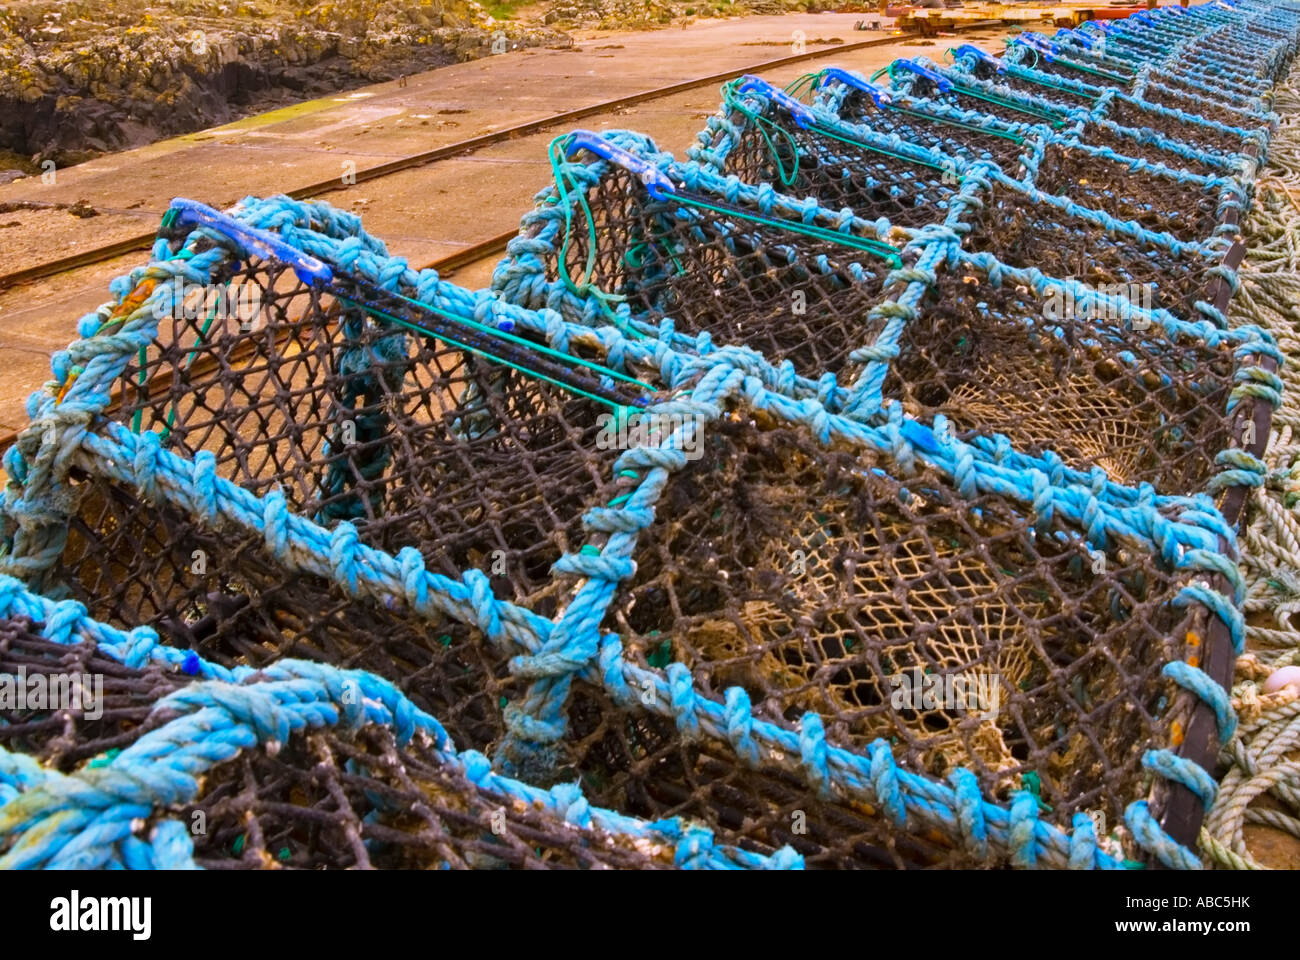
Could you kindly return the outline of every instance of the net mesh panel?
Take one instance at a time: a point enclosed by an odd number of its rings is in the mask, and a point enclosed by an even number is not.
[[[1151,232],[1166,233],[1185,243],[1200,243],[1212,236],[1218,224],[1218,195],[1216,186],[1181,181],[1171,176],[1161,176],[1150,171],[1134,170],[1124,162],[1094,155],[1072,147],[1049,142],[1038,170],[1036,186],[1046,194],[1065,196],[1079,205],[1104,212],[1121,221],[1133,221]]]
[[[1164,86],[1174,87],[1176,91],[1204,97],[1208,95],[1204,86],[1215,87],[1215,94],[1234,106],[1243,109],[1249,109],[1245,102],[1260,96],[1261,90],[1237,83],[1227,78],[1201,75],[1185,76],[1167,72],[1161,72],[1152,76],[1152,80]]]
[[[1149,129],[1202,151],[1220,154],[1233,154],[1240,153],[1245,149],[1246,141],[1240,134],[1209,127],[1171,117],[1164,117],[1142,108],[1139,104],[1116,98],[1107,107],[1108,118],[1123,126]]]
[[[629,657],[652,664],[666,655],[688,667],[701,690],[718,698],[733,684],[746,688],[757,716],[794,723],[808,710],[822,715],[830,742],[859,749],[883,737],[906,768],[940,777],[962,764],[976,773],[985,791],[1005,801],[1028,773],[1038,774],[1049,820],[1064,823],[1079,809],[1104,809],[1111,821],[1144,790],[1140,759],[1146,745],[1166,740],[1165,725],[1187,708],[1159,675],[1164,661],[1179,654],[1189,620],[1168,603],[1180,581],[1149,555],[1112,554],[1103,576],[1063,528],[1036,532],[1024,516],[998,497],[963,501],[945,480],[925,472],[900,483],[855,454],[831,452],[802,432],[734,416],[711,427],[702,458],[672,477],[653,525],[635,555],[637,571],[615,597],[607,627],[620,633]],[[675,750],[662,757],[648,746],[637,769],[644,791],[706,812],[711,787],[697,784]],[[901,678],[915,669],[936,678],[965,677],[968,689],[936,702],[899,697]],[[770,802],[766,816],[749,812],[760,793],[753,785],[734,793],[732,823],[790,821],[788,804],[803,806],[808,794]],[[936,849],[892,853],[913,862],[952,862],[961,855]],[[879,810],[838,806],[834,815],[881,827]],[[841,857],[840,848],[802,851],[811,859]],[[882,843],[863,830],[861,858]],[[807,838],[781,836],[797,847]]]
[[[1047,101],[1055,109],[1064,110],[1082,107],[1090,109],[1096,104],[1097,96],[1054,85],[1050,80],[1031,79],[1009,73],[998,73],[993,65],[981,62],[975,66],[975,75],[980,78],[993,81],[1014,91]]]
[[[1199,318],[1193,304],[1205,297],[1212,257],[1186,248],[1177,253],[1162,246],[1114,233],[1079,216],[1071,215],[1047,203],[1034,202],[1030,197],[995,183],[991,197],[978,212],[967,218],[972,228],[963,243],[969,251],[991,253],[1007,265],[1024,269],[1034,267],[1051,277],[1071,277],[1089,286],[1123,297],[1144,308],[1169,310],[1185,321]]]
[[[1026,109],[1018,109],[1013,105],[1015,101],[1000,94],[995,94],[1002,100],[1011,100],[1011,103],[995,102],[962,90],[939,91],[936,85],[928,79],[920,76],[913,78],[909,78],[910,88],[914,95],[942,101],[964,110],[976,111],[984,113],[1006,122],[1017,123],[1043,123],[1041,104],[1036,107],[1037,113],[1026,112],[1035,108],[1025,105]],[[1065,108],[1071,105],[1058,105],[1058,109],[1063,113]],[[846,115],[847,120],[853,118]]]
[[[1143,142],[1135,137],[1120,134],[1099,123],[1087,124],[1079,138],[1082,143],[1099,148],[1108,148],[1121,155],[1161,164],[1176,169],[1184,169],[1199,176],[1216,177],[1239,172],[1236,168],[1187,157],[1164,148],[1157,144]],[[1184,138],[1179,138],[1184,145],[1197,149],[1206,149]]]
[[[712,332],[715,342],[748,346],[763,352],[772,363],[789,358],[798,370],[819,372],[840,370],[850,352],[875,338],[884,323],[867,318],[870,308],[882,300],[888,262],[848,246],[757,223],[730,215],[652,199],[638,180],[624,170],[612,169],[585,195],[596,229],[595,264],[590,283],[606,293],[625,296],[633,315],[653,322],[671,316],[681,333]],[[587,214],[576,208],[565,263],[569,276],[580,276],[586,266],[590,244]],[[557,253],[548,257],[547,279],[557,278]],[[794,291],[803,294],[804,313],[794,312]],[[856,280],[848,266],[860,264],[864,277]],[[894,213],[907,207],[890,200],[886,204]]]
[[[147,504],[136,492],[96,478],[73,522],[64,561],[55,573],[96,618],[124,625],[145,624],[155,627],[166,644],[194,650],[205,659],[228,666],[267,666],[282,657],[296,657],[379,674],[394,683],[421,708],[439,717],[456,744],[483,749],[500,735],[499,699],[519,692],[509,679],[504,660],[478,631],[452,620],[424,619],[399,606],[353,597],[322,577],[290,572],[268,552],[263,538],[209,527],[181,510]]]
[[[899,831],[874,805],[863,802],[822,800],[802,778],[772,765],[751,770],[738,762],[732,749],[709,741],[683,740],[673,721],[653,714],[623,711],[595,689],[578,683],[569,709],[567,751],[572,764],[564,773],[579,780],[585,795],[594,803],[616,807],[646,818],[682,816],[707,824],[718,840],[768,855],[788,844],[802,855],[808,869],[867,869],[968,868],[978,865],[938,832]],[[662,647],[662,636],[645,641],[652,651]]]
[[[859,92],[850,92],[842,100],[838,115],[850,122],[863,125],[883,134],[896,135],[904,140],[969,160],[991,159],[1010,175],[1015,175],[1025,146],[1013,140],[983,131],[958,127],[913,107],[879,106],[868,96]],[[1018,118],[1008,111],[1007,119],[1024,123],[1024,114]],[[980,107],[983,113],[991,112]]]
[[[1166,494],[1190,494],[1202,490],[1215,471],[1214,454],[1230,446],[1230,419],[1226,411],[1234,370],[1230,348],[1211,349],[1190,338],[1173,338],[1153,321],[1145,330],[1132,329],[1127,321],[1094,315],[1063,300],[1052,311],[1057,320],[1044,319],[1050,305],[1031,291],[1005,282],[998,288],[975,275],[943,272],[917,320],[909,323],[885,387],[886,395],[900,398],[909,414],[926,423],[938,412],[948,416],[957,435],[1003,433],[1017,450],[1038,454],[1050,449],[1078,469],[1103,468],[1115,482],[1133,486],[1147,481]]]
[[[1155,84],[1149,84],[1143,93],[1143,99],[1149,102],[1186,112],[1223,125],[1247,129],[1260,125],[1260,121],[1256,118],[1237,110],[1231,110],[1215,104],[1181,95],[1174,91],[1166,90]]]
[[[366,542],[391,552],[410,545],[447,574],[481,564],[481,550],[505,549],[514,571],[506,596],[530,597],[540,588],[550,564],[573,544],[577,511],[600,476],[601,466],[591,450],[599,407],[533,379],[492,365],[436,338],[385,327],[325,295],[307,291],[289,268],[281,264],[255,262],[232,277],[230,289],[255,289],[262,308],[252,323],[208,306],[165,319],[151,348],[124,371],[118,419],[136,429],[159,431],[167,448],[186,458],[203,449],[215,454],[218,473],[260,495],[280,485],[293,512],[325,521],[346,518],[364,526]]]
[[[744,123],[738,143],[728,152],[722,174],[735,174],[748,183],[772,183],[791,196],[815,195],[821,206],[836,210],[850,206],[858,217],[872,221],[884,216],[895,227],[917,227],[944,220],[947,200],[958,190],[955,169],[946,178],[944,169],[892,156],[862,144],[850,143],[811,129],[800,129],[787,111],[769,106],[764,116],[776,121],[793,140],[774,132],[767,135],[754,122]]]
[[[371,726],[354,733],[336,730],[297,732],[277,750],[247,749],[203,775],[200,797],[170,813],[188,825],[203,823],[204,830],[193,833],[196,863],[209,869],[290,868],[424,868],[448,866],[456,869],[670,868],[674,850],[595,828],[576,830],[548,811],[487,795],[418,741],[399,747],[389,730]],[[98,702],[84,710],[0,709],[0,747],[25,753],[64,773],[74,772],[90,759],[125,748],[176,715],[153,707],[161,698],[187,684],[190,678],[157,665],[131,669],[96,652],[93,644],[59,645],[42,638],[25,619],[0,620],[0,674],[23,674],[66,688],[70,674],[102,678]]]
[[[217,473],[260,495],[279,485],[291,510],[330,527],[344,515],[356,525],[361,541],[394,554],[406,546],[419,550],[430,570],[458,578],[469,568],[485,573],[497,598],[525,603],[540,616],[554,616],[557,600],[550,565],[584,541],[579,517],[608,473],[596,441],[601,406],[501,366],[490,366],[432,337],[395,333],[302,289],[290,270],[254,262],[233,279],[262,289],[261,323],[246,332],[234,316],[167,319],[150,349],[123,373],[117,419],[164,435],[163,446],[184,457],[206,449],[216,457]],[[459,623],[423,619],[396,605],[353,598],[324,578],[286,572],[259,536],[215,530],[188,511],[148,504],[135,491],[96,477],[76,516],[57,576],[99,618],[128,626],[146,624],[214,662],[265,664],[281,656],[296,656],[373,671],[398,684],[418,705],[444,720],[458,744],[480,747],[496,737],[504,667],[480,635]]]
[[[1132,80],[1118,80],[1089,69],[1084,69],[1056,61],[1047,61],[1040,56],[1037,62],[1032,65],[1032,69],[1040,73],[1085,83],[1098,87],[1113,89],[1129,92],[1132,85]],[[1116,72],[1109,69],[1109,73]]]
[[[1264,67],[1260,57],[1243,54],[1235,40],[1203,40],[1194,42],[1186,51],[1186,58],[1190,61],[1210,64],[1250,75],[1258,74]]]

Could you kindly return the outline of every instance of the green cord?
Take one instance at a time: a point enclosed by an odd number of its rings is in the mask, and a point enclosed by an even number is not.
[[[887,102],[883,104],[877,104],[878,108],[893,110],[905,115],[974,132],[989,134],[1012,141],[1019,145],[1024,143],[1024,138],[1016,133],[986,128],[978,125],[940,117]],[[811,80],[819,82],[825,71],[814,74],[809,74],[792,83],[786,92],[792,92],[800,82]],[[878,71],[872,77],[873,82],[883,71]],[[950,47],[945,56],[950,58],[952,51]]]
[[[565,222],[564,240],[557,259],[557,269],[567,289],[577,297],[584,298],[589,295],[594,298],[616,328],[632,339],[643,339],[642,334],[621,322],[608,303],[625,301],[625,296],[604,292],[592,282],[596,262],[597,238],[595,221],[584,191],[576,191],[576,198],[585,215],[588,229],[588,255],[581,282],[575,285],[567,266],[567,254],[571,241],[573,228],[570,184],[562,168],[567,147],[574,135],[566,134],[552,140],[548,147],[548,156],[557,193],[557,200],[563,210]]]
[[[716,205],[681,194],[675,194],[675,199],[682,204],[705,209],[761,224],[801,234],[867,252],[886,260],[896,269],[902,266],[898,249],[886,243],[807,224],[767,217],[725,205]]]
[[[216,316],[216,307],[215,303],[195,340],[195,344],[186,358],[184,369],[188,371],[198,353],[199,346],[206,338],[212,323]],[[147,386],[147,346],[142,346],[138,354],[140,370],[138,380],[139,387]],[[176,405],[174,402],[169,409],[164,428],[160,435],[160,439],[166,439],[173,430],[177,411]],[[137,435],[141,432],[143,408],[138,408],[133,415],[131,430]],[[226,282],[227,291],[230,283]]]
[[[938,170],[947,173],[954,172],[953,168],[946,167],[942,164],[905,155],[880,147],[865,143],[855,139],[842,136],[818,126],[813,126],[811,130],[828,138],[909,163],[912,163]]]
[[[817,88],[827,71],[823,70],[815,73],[806,74],[794,80],[784,88],[785,92],[797,97],[802,97],[805,91],[811,92]]]
[[[586,367],[600,374],[652,391],[656,388],[628,375],[583,358],[544,346],[522,337],[449,312],[433,305],[389,291],[389,295],[455,323],[469,327],[496,337],[514,342],[534,352],[547,355],[563,362],[569,362]],[[353,305],[382,316],[382,311],[359,304]]]
[[[798,145],[793,135],[781,124],[765,115],[764,111],[751,109],[741,101],[736,91],[743,78],[724,83],[721,89],[724,106],[743,115],[752,122],[766,143],[773,160],[782,185],[788,187],[793,186],[798,175],[799,165],[799,154]],[[793,156],[793,167],[787,175],[784,163],[769,132],[768,128],[787,141],[791,148]]]
[[[408,321],[374,307],[339,296],[340,300],[368,313],[424,336],[431,336],[471,353],[502,364],[535,379],[539,379],[587,399],[608,405],[617,411],[621,404],[597,395],[469,345],[441,333],[437,334]],[[516,341],[538,352],[552,354],[565,360],[595,369],[606,375],[637,384],[653,392],[653,388],[635,379],[574,356],[560,353],[501,331],[495,331],[464,318],[454,317],[455,321],[471,327],[478,328],[505,339]],[[441,311],[415,301],[409,301],[445,316]]]
[[[1094,95],[1071,90],[1059,84],[1044,79],[1020,77],[1026,82],[1056,90],[1071,93],[1094,100],[1100,99],[1101,94]],[[1023,69],[1036,69],[1039,59],[1039,51],[1031,46],[1026,46],[1034,56],[1033,66]]]
[[[1049,122],[1053,128],[1059,129],[1067,122],[1056,113],[1010,101],[992,94],[987,94],[954,82],[951,90],[997,105]],[[895,63],[891,63],[886,67],[882,68],[872,75],[872,81],[887,71],[892,82],[897,79],[894,71]]]

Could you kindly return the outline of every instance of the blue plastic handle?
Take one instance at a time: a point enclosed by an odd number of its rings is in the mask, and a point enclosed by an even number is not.
[[[869,81],[857,74],[837,67],[830,67],[823,71],[822,75],[821,84],[825,85],[828,81],[834,80],[869,95],[879,107],[892,102],[892,96],[887,90]]]
[[[1130,15],[1129,19],[1136,20],[1149,26],[1155,26],[1154,20],[1147,15],[1144,11],[1139,11]]]
[[[910,71],[935,83],[941,92],[949,92],[953,87],[952,81],[940,74],[910,59],[899,59],[894,62],[894,66],[901,67]]]
[[[1041,53],[1048,54],[1057,52],[1058,46],[1049,39],[1035,33],[1023,32],[1012,39],[1012,43],[1019,43],[1033,48]]]
[[[783,90],[775,87],[767,81],[752,75],[744,75],[737,91],[742,94],[754,93],[779,105],[791,113],[799,127],[804,128],[816,123],[816,117],[807,106],[796,100]]]
[[[579,150],[585,150],[622,167],[637,176],[654,199],[664,199],[664,194],[672,194],[675,188],[670,179],[653,163],[616,145],[597,133],[586,130],[577,130],[570,135],[566,149],[566,156],[571,156]]]
[[[1087,49],[1091,50],[1096,40],[1096,39],[1085,34],[1078,30],[1068,29],[1062,29],[1057,32],[1056,36],[1077,40],[1084,45]]]
[[[173,226],[202,226],[215,230],[235,242],[245,252],[267,260],[277,260],[289,264],[302,282],[308,285],[332,282],[333,273],[327,264],[290,245],[274,234],[241,222],[202,203],[182,198],[174,198],[169,209],[177,212],[171,222]]]
[[[964,44],[953,49],[954,58],[970,55],[982,61],[993,65],[998,72],[1005,72],[1006,66],[999,58],[971,44]]]

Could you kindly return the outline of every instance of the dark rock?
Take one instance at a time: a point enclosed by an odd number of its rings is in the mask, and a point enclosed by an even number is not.
[[[345,0],[319,5],[297,0],[244,0],[237,4],[208,0],[189,0],[164,9],[141,0],[94,4],[81,0],[38,0],[20,5],[0,5],[0,149],[51,160],[64,167],[102,153],[230,121],[253,112],[489,54],[493,31],[505,29],[512,48],[555,43],[563,34],[493,21],[475,0]]]

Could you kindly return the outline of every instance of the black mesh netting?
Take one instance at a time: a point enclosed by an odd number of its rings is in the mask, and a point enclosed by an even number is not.
[[[370,726],[354,733],[343,730],[298,732],[276,750],[248,749],[204,774],[200,796],[192,803],[167,813],[190,827],[198,865],[211,869],[288,868],[453,868],[460,869],[671,868],[673,849],[594,828],[576,830],[549,812],[483,792],[417,740],[399,747],[388,729]],[[26,754],[63,773],[73,772],[86,762],[106,759],[177,715],[169,709],[153,710],[159,700],[191,681],[185,675],[155,665],[135,670],[97,653],[92,644],[58,645],[42,638],[26,620],[0,620],[0,672],[47,684],[50,690],[68,688],[71,676],[81,677],[90,696],[81,709],[0,709],[0,746]]]
[[[67,548],[55,575],[98,619],[124,626],[154,626],[165,643],[195,651],[207,660],[225,665],[267,666],[282,657],[295,657],[373,672],[395,683],[416,705],[442,719],[456,744],[483,749],[500,735],[500,699],[517,693],[505,667],[506,656],[492,648],[479,632],[452,619],[420,618],[400,603],[355,598],[326,578],[288,571],[267,549],[263,538],[204,524],[184,510],[144,502],[135,491],[94,479],[72,524]]]
[[[955,165],[946,168],[940,163],[932,164],[900,157],[885,149],[873,149],[870,145],[831,135],[816,128],[800,128],[787,111],[769,106],[764,116],[780,124],[779,132],[751,121],[743,124],[739,142],[728,152],[721,172],[725,175],[735,174],[748,183],[772,183],[791,196],[815,195],[822,206],[836,211],[850,206],[858,217],[872,221],[885,216],[895,227],[917,227],[943,220],[947,201],[959,187]]]
[[[1105,65],[1073,65],[1059,61],[1049,61],[1040,57],[1037,62],[1032,64],[1032,69],[1038,72],[1088,84],[1095,87],[1108,88],[1129,92],[1134,80],[1130,77],[1119,78],[1116,70]]]
[[[772,183],[791,196],[802,197],[812,192],[824,208],[837,210],[850,206],[858,217],[872,221],[884,216],[895,227],[917,227],[943,220],[947,200],[958,190],[956,169],[904,158],[882,149],[832,136],[815,128],[801,129],[785,110],[769,108],[765,115],[780,124],[780,132],[753,122],[744,123],[739,140],[728,153],[721,173],[734,174],[749,183]]]
[[[1224,77],[1218,77],[1192,73],[1185,76],[1171,72],[1162,72],[1152,74],[1152,81],[1190,95],[1207,96],[1205,86],[1212,86],[1219,95],[1223,96],[1227,104],[1240,108],[1245,108],[1245,102],[1257,97],[1263,92],[1260,88],[1236,82]]]
[[[1218,154],[1239,154],[1246,148],[1246,140],[1240,134],[1170,117],[1161,116],[1132,101],[1117,97],[1107,106],[1106,117],[1123,126],[1150,129],[1171,139],[1180,141],[1198,150]]]
[[[1160,244],[1115,233],[1080,216],[1072,215],[1049,203],[1039,202],[1006,186],[994,184],[991,196],[985,196],[983,207],[968,218],[971,228],[962,245],[971,252],[991,253],[1003,263],[1016,268],[1037,268],[1050,277],[1071,277],[1098,290],[1126,298],[1139,307],[1168,310],[1184,320],[1200,319],[1193,304],[1205,298],[1214,258],[1194,248],[1183,248],[1176,252]]]
[[[927,77],[908,78],[912,95],[938,100],[964,110],[981,112],[1010,123],[1045,123],[1058,130],[1065,124],[1067,110],[1071,104],[1058,105],[1050,109],[1039,103],[1021,103],[1013,98],[1008,98],[1001,94],[987,94],[983,91],[972,92],[962,89],[942,91]],[[843,114],[847,120],[856,120],[855,115],[851,112]]]
[[[863,125],[886,135],[896,135],[904,140],[971,161],[982,159],[992,160],[1010,175],[1016,175],[1022,153],[1027,149],[1020,137],[1001,136],[988,130],[938,117],[925,111],[900,104],[881,106],[861,91],[852,91],[843,98],[838,114],[847,121]],[[1015,122],[1023,122],[1029,118],[1022,115]]]
[[[1044,298],[1007,280],[997,288],[979,275],[942,271],[915,319],[907,325],[884,394],[900,398],[909,413],[926,423],[938,412],[947,415],[959,435],[1001,433],[1009,437],[1015,449],[1038,454],[1050,449],[1075,468],[1103,467],[1113,481],[1132,486],[1148,481],[1165,494],[1192,494],[1202,489],[1215,471],[1214,456],[1230,445],[1230,418],[1226,411],[1235,368],[1230,348],[1210,348],[1194,338],[1172,335],[1154,321],[1130,325],[1113,306],[1084,308],[1064,296]]]
[[[1221,164],[1208,162],[1195,158],[1190,158],[1154,143],[1144,142],[1136,137],[1119,133],[1100,123],[1091,123],[1086,125],[1078,140],[1084,144],[1098,148],[1108,148],[1121,155],[1164,165],[1176,169],[1183,169],[1200,176],[1211,177],[1220,177],[1237,173],[1237,169],[1227,169]],[[1195,148],[1195,144],[1183,140],[1184,145]]]
[[[595,225],[596,249],[590,284],[606,293],[625,297],[633,315],[652,322],[670,316],[681,333],[711,332],[716,343],[745,345],[763,352],[772,364],[787,359],[808,376],[841,369],[851,351],[873,340],[882,324],[867,317],[871,307],[882,301],[889,262],[871,253],[838,242],[804,235],[783,225],[764,225],[731,213],[690,207],[673,200],[654,200],[637,179],[623,170],[612,170],[585,195]],[[575,208],[564,268],[573,278],[583,274],[588,261],[589,221],[586,212]],[[912,207],[889,197],[887,188],[881,188],[884,201],[872,215],[897,215]],[[546,257],[547,279],[558,278],[557,253]],[[862,267],[862,277],[854,277],[853,263]],[[759,213],[756,206],[742,212]],[[706,202],[720,202],[709,194]]]
[[[1149,170],[1133,170],[1129,164],[1092,154],[1074,147],[1049,143],[1042,158],[1035,184],[1043,193],[1067,197],[1079,205],[1104,212],[1121,221],[1132,221],[1150,231],[1167,233],[1186,243],[1202,243],[1213,235],[1218,223],[1218,206],[1220,186],[1181,180],[1174,176],[1163,176]]]
[[[1262,125],[1260,119],[1240,110],[1231,109],[1208,102],[1204,92],[1200,92],[1201,99],[1195,99],[1176,90],[1164,89],[1160,84],[1150,83],[1143,92],[1143,99],[1154,104],[1184,111],[1215,123],[1245,129]]]
[[[1051,108],[1062,111],[1082,107],[1090,109],[1094,106],[1099,94],[1079,91],[1057,85],[1048,74],[1034,77],[998,72],[994,66],[983,61],[975,65],[974,74],[981,79],[988,80],[1018,93],[1032,96],[1038,100],[1045,101]],[[1090,82],[1091,78],[1084,80],[1078,74],[1070,79]],[[1032,68],[1035,73],[1039,68]]]
[[[550,566],[562,553],[579,546],[578,513],[604,475],[594,440],[602,407],[539,380],[475,357],[434,337],[395,329],[303,287],[289,268],[258,262],[233,276],[229,290],[256,291],[261,311],[251,324],[227,313],[181,310],[163,321],[151,349],[124,371],[115,418],[138,431],[157,431],[164,447],[186,458],[203,449],[215,454],[217,473],[260,495],[279,485],[292,511],[325,524],[344,518],[358,524],[366,543],[394,554],[405,545],[418,548],[431,568],[452,576],[469,567],[491,572],[499,596],[542,604]]]
[[[899,481],[859,455],[827,451],[801,431],[736,416],[708,425],[703,456],[672,478],[635,556],[637,570],[615,597],[606,627],[622,636],[628,657],[656,667],[672,659],[685,665],[704,692],[720,698],[732,685],[746,688],[757,717],[793,724],[808,710],[822,715],[830,742],[859,749],[882,737],[906,769],[941,777],[960,764],[975,772],[987,794],[1006,800],[1010,791],[1035,782],[1052,822],[1067,823],[1073,812],[1096,808],[1112,819],[1145,791],[1140,756],[1191,708],[1159,675],[1164,662],[1181,656],[1186,631],[1200,615],[1177,611],[1168,603],[1182,582],[1148,553],[1108,552],[1100,563],[1065,527],[1051,522],[1037,530],[1022,512],[996,496],[960,499],[946,480],[927,472]],[[622,718],[605,708],[585,710],[580,699],[571,713],[572,754],[592,797],[610,796],[643,816],[685,811],[764,847],[788,841],[818,866],[881,862],[954,864],[961,856],[924,830],[901,837],[871,805],[815,805],[806,789],[771,772],[759,778],[722,753],[680,744],[670,721]],[[823,842],[790,832],[793,810],[814,810]],[[943,682],[938,701],[926,701],[922,688]]]
[[[404,547],[417,548],[429,570],[459,579],[467,569],[483,573],[497,598],[525,603],[540,616],[554,616],[559,601],[551,564],[582,545],[581,514],[607,479],[608,463],[597,442],[601,406],[514,371],[473,358],[431,337],[393,332],[301,289],[291,271],[253,264],[235,278],[263,290],[257,327],[244,330],[236,317],[167,319],[152,347],[124,373],[115,418],[139,430],[159,432],[164,447],[185,457],[206,450],[215,456],[217,474],[261,495],[278,485],[291,511],[332,528],[341,517],[353,521],[363,543],[395,554]],[[264,665],[281,656],[296,656],[372,671],[398,684],[418,705],[447,721],[458,743],[481,748],[498,735],[499,699],[507,694],[503,657],[459,622],[416,616],[402,603],[353,598],[330,579],[290,572],[272,557],[262,536],[217,528],[197,511],[152,504],[132,490],[96,476],[90,479],[54,579],[65,583],[96,617],[125,626],[154,625],[166,639],[218,663]]]

